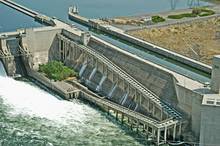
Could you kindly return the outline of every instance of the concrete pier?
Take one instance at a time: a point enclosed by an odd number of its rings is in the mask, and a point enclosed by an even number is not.
[[[38,16],[38,13],[32,10],[25,7],[14,2],[9,0],[1,0],[0,2],[7,6],[11,7],[11,8],[21,12],[21,13],[25,13],[24,14],[34,18],[37,14]]]
[[[1,0],[0,2],[5,5],[12,8],[13,9],[14,9],[21,12],[22,13],[31,17],[35,19],[35,21],[38,21],[39,23],[51,26],[55,26],[56,25],[54,21],[53,22],[52,18],[49,17],[41,14],[37,12],[25,7],[14,2],[10,0]]]
[[[178,123],[178,121],[172,120],[168,120],[160,122],[158,122],[158,121],[142,115],[117,104],[98,96],[99,95],[95,95],[85,87],[80,84],[76,82],[70,82],[70,84],[71,84],[79,89],[80,89],[80,97],[89,101],[101,107],[109,113],[111,111],[116,114],[115,115],[116,120],[121,120],[121,123],[125,123],[124,119],[130,119],[126,122],[132,127],[131,130],[135,126],[137,130],[138,131],[139,131],[139,127],[143,127],[142,128],[140,132],[148,136],[151,135],[154,140],[155,140],[157,145],[165,144],[167,139],[167,134],[168,130],[173,129],[173,134],[175,140],[176,132],[175,128],[177,124],[180,129],[182,127]],[[174,126],[170,123],[175,123]],[[162,134],[163,131],[163,136]]]

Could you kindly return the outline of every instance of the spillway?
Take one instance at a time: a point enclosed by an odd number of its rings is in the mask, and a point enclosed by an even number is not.
[[[86,145],[90,146],[99,145],[122,145],[126,142],[128,146],[136,146],[147,145],[138,142],[135,138],[139,138],[136,134],[128,131],[128,130],[120,128],[120,126],[114,122],[112,122],[114,118],[107,118],[104,113],[92,107],[85,103],[75,100],[71,102],[63,100],[59,97],[50,92],[44,90],[38,87],[35,83],[25,79],[21,81],[17,81],[11,78],[7,77],[2,63],[0,61],[0,139],[0,145],[29,145],[36,146],[41,145],[50,146],[57,145],[61,146],[74,145]],[[141,141],[145,141],[142,138]]]

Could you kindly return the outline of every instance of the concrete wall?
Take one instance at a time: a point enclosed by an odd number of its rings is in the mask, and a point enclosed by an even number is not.
[[[185,112],[188,116],[187,118],[191,119],[189,124],[197,138],[200,130],[200,114],[201,96],[195,92],[184,87],[178,84],[178,82],[175,78],[172,73],[158,66],[148,62],[140,58],[122,50],[94,37],[91,37],[88,46],[94,49],[105,56],[145,86],[157,95],[162,99],[177,108]],[[55,59],[59,60],[61,51],[60,48],[61,45],[56,36],[56,33],[60,33],[62,30],[46,30],[45,33],[40,31],[38,32],[31,31],[27,33],[26,38],[23,39],[23,45],[28,47],[33,55],[33,61],[39,61],[36,63],[44,63],[48,61],[48,59],[54,60]],[[65,57],[64,61],[68,66],[80,69],[83,63],[83,59],[79,59],[84,56],[82,56],[82,52],[78,51],[73,51],[75,46],[71,46],[67,43],[63,45],[63,51]],[[67,31],[62,31],[66,35],[78,42],[81,40],[77,36],[73,35]],[[33,69],[36,69],[36,65],[30,64],[32,58],[30,58],[27,63],[29,66],[33,66]],[[49,31],[49,37],[45,38],[41,41],[42,37],[48,32]],[[89,70],[91,75],[92,68]],[[125,93],[120,93],[121,96]],[[30,44],[32,40],[33,44]],[[44,46],[42,42],[46,44]],[[30,39],[30,42],[27,41]],[[73,49],[67,49],[72,48]]]
[[[78,15],[72,14],[70,11],[69,14],[69,18],[74,21],[76,21],[83,24],[100,30],[109,34],[117,37],[124,40],[132,43],[139,46],[151,51],[157,53],[175,60],[182,63],[200,70],[211,74],[211,67],[207,65],[197,61],[184,56],[177,53],[173,52],[161,47],[155,45],[150,43],[134,37],[125,33],[124,31],[117,28],[113,26],[109,25],[101,24],[97,21],[89,20],[88,19]]]
[[[124,70],[131,75],[138,81],[144,85],[153,92],[164,100],[171,103],[176,104],[177,102],[177,97],[174,84],[174,79],[173,75],[161,69],[147,63],[141,60],[137,59],[132,56],[115,49],[108,45],[104,44],[98,40],[92,38],[89,44],[88,45],[93,48],[95,49],[102,54],[103,54],[109,59]]]
[[[201,132],[200,139],[200,146],[219,146],[220,142],[220,135],[219,137],[220,127],[219,125],[220,121],[220,110],[219,106],[214,106],[204,105],[202,106],[201,115],[201,129],[200,134]]]
[[[109,29],[108,27],[103,26],[99,28],[101,30],[117,37],[119,37],[119,38],[132,43],[139,46],[144,48],[153,52],[155,52],[162,55],[175,60],[182,63],[208,73],[211,73],[211,67],[198,61],[194,60],[179,54],[168,50],[164,48],[160,47],[150,43],[134,37],[119,31],[113,29],[114,27]]]
[[[49,50],[51,50],[53,48],[58,47],[58,45],[56,41],[56,34],[61,32],[61,29],[54,28],[50,27],[45,27],[41,28],[31,29],[26,29],[25,32],[26,32],[26,36],[22,38],[22,42],[23,48],[27,48],[29,50],[33,57],[33,68],[36,69],[37,69],[39,64],[46,63],[50,57],[49,54]]]
[[[54,91],[60,95],[66,98],[67,99],[69,98],[69,94],[67,92],[63,91],[63,89],[59,86],[56,85],[55,82],[49,79],[43,75],[34,70],[30,68],[26,61],[29,61],[24,59],[25,66],[27,71],[28,76],[31,77],[39,82],[48,88]]]
[[[214,55],[213,62],[213,68],[212,72],[211,87],[212,91],[213,91],[218,94],[220,94],[220,55],[216,55],[215,57]]]
[[[194,136],[198,139],[200,134],[200,123],[201,117],[200,113],[203,96],[199,94],[198,93],[186,88],[182,86],[177,83],[176,85],[178,102],[178,108],[186,113],[186,118],[190,119],[188,124],[189,124],[193,132]]]
[[[183,124],[188,125],[182,128],[189,133],[186,134],[194,134],[195,140],[199,140],[200,130],[200,122],[201,117],[200,113],[203,96],[196,91],[187,88],[179,84],[177,79],[173,75],[173,74],[157,66],[140,59],[136,56],[132,56],[132,54],[123,51],[115,48],[96,39],[92,38],[88,45],[104,55],[124,70],[149,89],[169,104],[172,104],[175,108],[184,113],[185,113],[185,118],[189,121]],[[187,131],[192,130],[192,133]]]

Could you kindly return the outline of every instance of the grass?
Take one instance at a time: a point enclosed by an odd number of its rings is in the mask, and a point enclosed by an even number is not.
[[[165,22],[164,21],[166,20],[162,17],[157,15],[156,16],[152,16],[151,19],[153,23]]]
[[[50,79],[52,79],[56,81],[58,80],[60,81],[66,79],[70,77],[78,77],[78,73],[73,70],[74,69],[69,68],[62,63],[63,62],[56,61],[52,61],[50,62],[46,63],[48,64],[43,64],[39,65],[39,72],[41,72],[45,74],[46,74],[46,76]]]
[[[168,18],[171,19],[181,19],[187,17],[196,17],[198,16],[192,13],[182,13],[184,14],[173,15],[169,15]]]
[[[212,10],[208,9],[204,7],[199,7],[201,8],[193,8],[192,12],[190,13],[185,13],[174,15],[169,15],[168,18],[171,19],[179,19],[191,17],[199,17],[197,16],[201,17],[213,15],[216,13]]]

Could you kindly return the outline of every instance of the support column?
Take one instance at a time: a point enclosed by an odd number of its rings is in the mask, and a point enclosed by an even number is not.
[[[136,128],[138,134],[139,131],[139,127],[140,123],[141,122],[137,121],[137,130]]]
[[[147,108],[149,109],[147,109],[150,114],[150,99],[148,97],[147,107],[148,106]]]
[[[164,136],[164,141],[166,144],[167,138],[167,127],[165,127]]]
[[[152,115],[155,116],[155,104],[153,102],[153,106]]]
[[[135,99],[134,100],[137,104],[137,89],[135,87],[135,94],[134,92]]]
[[[145,124],[145,131],[147,132],[147,136],[149,133],[149,126]]]
[[[125,80],[123,78],[122,83],[122,89],[124,92],[125,88]]]
[[[157,145],[161,144],[160,143],[160,134],[161,132],[159,128],[157,131]]]
[[[118,111],[116,111],[116,119],[118,122]]]
[[[109,112],[107,112],[109,116],[110,112],[110,109],[111,108],[107,107],[107,111]]]
[[[161,113],[160,121],[161,120],[162,122],[163,118],[163,111],[161,107],[161,111],[160,109]]]
[[[179,126],[178,136],[180,139],[181,134],[182,126],[181,122]]]
[[[130,127],[132,131],[133,129],[133,120],[131,118]]]
[[[173,139],[175,142],[176,134],[176,124],[174,124],[173,133]]]
[[[144,95],[140,94],[139,105],[141,105],[143,96]]]
[[[121,118],[121,122],[123,125],[124,121],[124,114],[122,112]]]
[[[74,56],[73,54],[74,58],[73,56],[74,62],[77,58],[77,49],[75,43],[73,46],[74,52]]]
[[[153,126],[152,128],[152,132],[154,139],[156,136],[156,130]]]
[[[92,71],[90,75],[88,80],[91,80],[94,76],[97,70],[97,66],[95,66]]]

